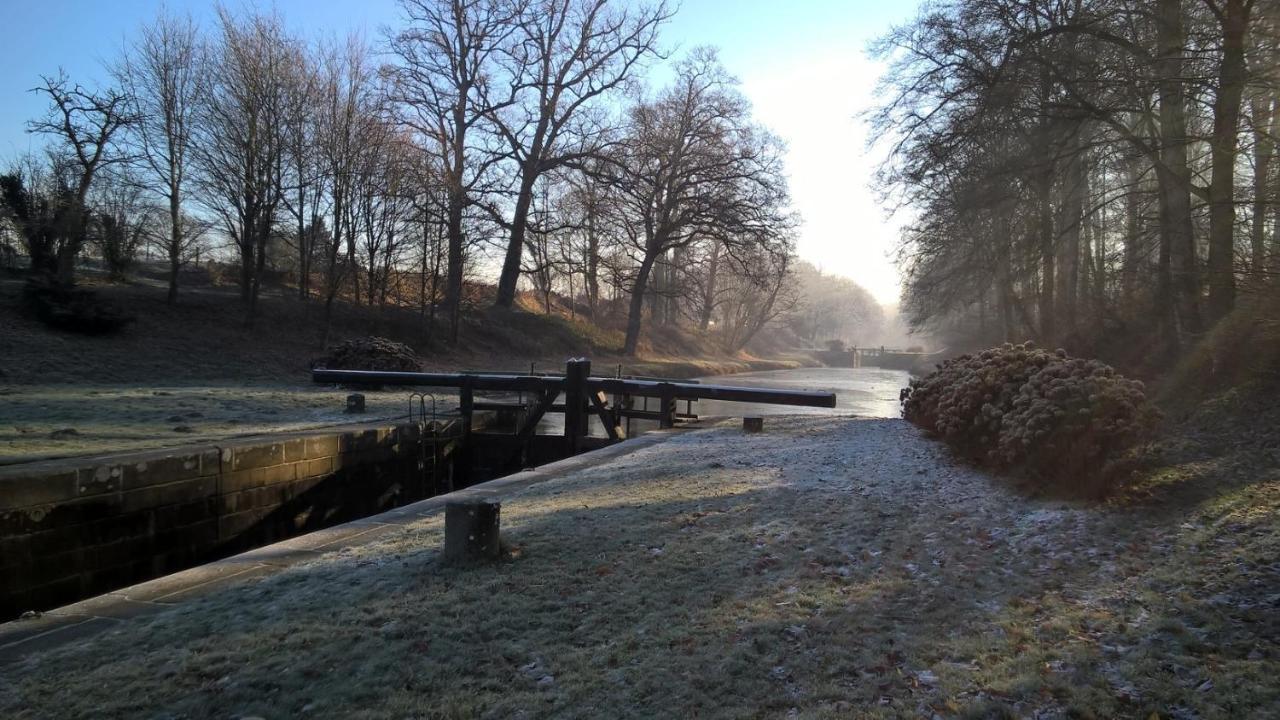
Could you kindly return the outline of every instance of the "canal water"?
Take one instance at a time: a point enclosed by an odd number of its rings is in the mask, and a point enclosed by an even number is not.
[[[795,414],[827,414],[854,415],[877,418],[900,418],[899,391],[908,385],[909,375],[906,371],[871,368],[802,368],[711,376],[696,379],[700,382],[718,385],[835,392],[838,405],[835,409],[703,400],[693,403],[693,413],[702,417]],[[561,434],[563,430],[563,415],[549,414],[539,423],[537,433],[542,434]],[[603,426],[593,415],[589,428],[589,434],[596,437],[606,437]],[[656,422],[632,421],[632,433],[658,427]],[[685,412],[685,402],[679,402],[679,412]]]
[[[765,371],[698,378],[700,382],[708,384],[835,392],[838,406],[832,409],[703,400],[696,403],[694,412],[700,416],[733,416],[781,414],[855,414],[861,416],[881,418],[900,418],[899,391],[908,385],[909,375],[906,371],[871,368],[801,368],[802,369]]]

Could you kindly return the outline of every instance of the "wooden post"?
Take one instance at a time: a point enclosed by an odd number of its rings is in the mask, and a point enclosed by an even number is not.
[[[348,414],[363,414],[366,410],[366,404],[364,394],[354,393],[348,395],[346,399],[346,408],[345,412]]]
[[[621,407],[618,414],[621,414],[621,410],[632,410],[634,407],[634,398],[629,395],[625,394],[621,396]],[[627,415],[626,420],[625,430],[627,438],[632,436],[632,428],[631,417]]]
[[[586,412],[588,399],[586,380],[590,376],[591,362],[585,359],[572,359],[567,362],[565,376],[565,424],[564,435],[568,438],[571,451],[577,453],[581,444],[581,438],[587,434],[588,429],[587,424],[588,416]]]
[[[472,430],[474,406],[474,391],[469,377],[461,385],[459,389],[459,408],[462,424],[462,431],[464,439],[469,438]]]
[[[743,417],[743,428],[745,433],[759,433],[763,432],[763,417],[756,416],[752,417]]]
[[[470,484],[471,457],[472,445],[470,438],[472,432],[474,408],[474,391],[469,378],[461,383],[459,387],[459,409],[461,429],[461,442],[451,467],[456,471],[455,475],[459,484],[463,486]]]
[[[487,560],[496,560],[501,556],[500,535],[500,503],[481,500],[479,501],[447,502],[445,510],[445,534],[444,561],[449,564],[459,564]]]
[[[675,394],[675,388],[667,383],[662,383],[659,389],[659,397],[660,407],[659,412],[661,413],[660,428],[673,428],[675,425],[676,401]]]

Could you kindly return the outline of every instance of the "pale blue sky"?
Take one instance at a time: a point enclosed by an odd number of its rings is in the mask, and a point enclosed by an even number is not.
[[[889,223],[866,187],[875,161],[864,152],[865,132],[853,117],[870,103],[878,67],[863,55],[867,42],[890,27],[913,17],[918,0],[685,0],[662,38],[669,49],[708,44],[720,47],[723,63],[740,78],[759,118],[789,143],[788,167],[796,207],[806,219],[799,245],[800,254],[828,271],[852,277],[885,302],[896,302],[899,280],[890,258],[897,234],[896,223]],[[38,74],[55,72],[61,65],[74,80],[90,84],[104,77],[103,64],[115,57],[127,34],[153,16],[162,3],[206,21],[214,15],[212,0],[0,0],[0,35],[6,39],[0,76],[0,165],[19,152],[40,147],[41,140],[25,134],[25,122],[44,111],[42,99],[27,91],[38,83]],[[251,6],[277,9],[295,30],[310,35],[340,35],[356,29],[377,41],[382,26],[398,22],[396,0],[276,0],[272,2],[227,2],[229,7]]]

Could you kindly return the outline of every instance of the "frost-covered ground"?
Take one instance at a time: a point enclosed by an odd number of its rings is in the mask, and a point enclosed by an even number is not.
[[[157,386],[153,385],[93,386],[61,384],[0,387],[0,464],[45,458],[168,447],[250,434],[296,431],[340,424],[407,417],[409,388],[394,388],[381,391],[364,391],[367,412],[363,415],[345,415],[346,397],[351,391],[312,385],[287,386],[258,384]],[[440,396],[440,411],[456,407],[456,396],[446,393]]]
[[[697,431],[505,497],[502,522],[513,555],[500,564],[466,570],[440,567],[441,519],[428,519],[398,534],[184,606],[74,647],[31,658],[0,673],[0,717],[386,717],[1063,717],[1212,718],[1275,717],[1280,709],[1280,572],[1276,520],[1280,483],[1275,473],[1185,508],[1105,509],[1026,499],[995,479],[950,462],[944,451],[904,422],[810,416],[768,419],[767,434],[747,436],[730,427]]]

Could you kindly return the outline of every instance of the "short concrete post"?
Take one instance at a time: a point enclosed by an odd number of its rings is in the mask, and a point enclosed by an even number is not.
[[[477,501],[447,502],[445,510],[445,534],[444,561],[449,564],[463,564],[472,562],[498,559],[501,553],[500,538],[500,503],[482,500]]]
[[[346,408],[345,412],[349,414],[361,414],[366,411],[365,398],[364,394],[355,393],[347,396],[346,401]]]
[[[755,416],[757,417],[743,417],[743,430],[747,433],[759,433],[763,432],[763,417]]]

